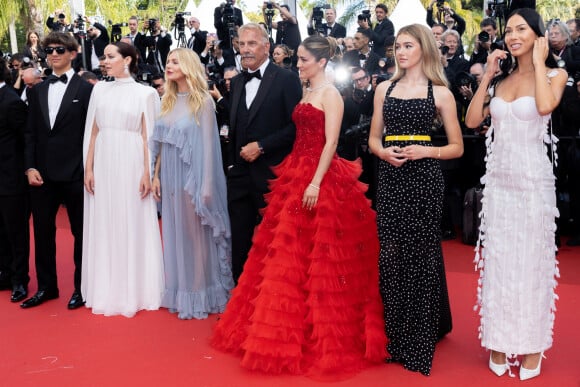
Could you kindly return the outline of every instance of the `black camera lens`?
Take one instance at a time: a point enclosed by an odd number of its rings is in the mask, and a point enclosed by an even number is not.
[[[485,43],[489,41],[490,39],[490,35],[485,31],[481,31],[478,35],[478,39],[481,43]]]
[[[449,51],[449,47],[444,45],[445,46],[441,46],[440,49],[443,55],[447,55]]]
[[[62,13],[61,12],[58,16],[59,19],[65,19],[65,15]]]

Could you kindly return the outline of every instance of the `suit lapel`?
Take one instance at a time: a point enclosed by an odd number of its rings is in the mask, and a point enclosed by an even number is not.
[[[261,105],[264,101],[270,89],[273,84],[273,80],[275,76],[275,68],[272,67],[276,65],[274,65],[271,61],[266,68],[256,95],[250,107],[249,114],[249,122],[251,122],[257,113]]]
[[[70,81],[65,93],[61,102],[60,108],[57,114],[53,128],[53,129],[57,128],[57,125],[71,105],[74,97],[77,95],[78,88],[80,87],[80,83],[78,83],[82,81],[75,73]]]
[[[37,86],[39,90],[38,91],[38,101],[42,115],[44,119],[46,127],[50,130],[51,126],[50,125],[49,111],[48,102],[48,96],[49,82],[45,81]]]
[[[232,101],[231,111],[230,118],[231,116],[230,128],[234,128],[236,127],[238,107],[239,103],[245,103],[245,101],[241,101],[241,97],[243,89],[245,86],[243,76],[239,73],[232,81],[232,90],[233,92],[231,101]]]

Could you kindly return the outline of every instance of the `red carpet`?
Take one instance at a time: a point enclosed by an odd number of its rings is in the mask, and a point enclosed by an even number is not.
[[[546,354],[540,377],[524,382],[504,376],[499,378],[487,369],[488,354],[479,344],[477,337],[478,319],[473,309],[477,277],[472,264],[472,247],[463,245],[458,241],[444,242],[444,248],[454,326],[453,332],[438,345],[431,376],[427,377],[404,370],[400,365],[388,364],[368,369],[348,380],[334,383],[325,383],[298,376],[272,376],[247,372],[240,368],[238,358],[214,350],[208,346],[208,338],[216,316],[204,321],[182,321],[165,310],[138,313],[134,318],[95,316],[87,309],[70,311],[65,308],[72,291],[72,240],[65,215],[62,210],[59,215],[58,245],[57,249],[61,298],[26,311],[9,302],[10,292],[0,292],[0,386],[192,386],[223,387],[246,386],[388,386],[505,386],[523,383],[527,386],[557,387],[580,386],[580,335],[576,326],[580,321],[580,248],[563,247],[559,254],[561,277],[557,291],[560,298],[557,304],[554,345]],[[31,254],[31,295],[37,290]]]

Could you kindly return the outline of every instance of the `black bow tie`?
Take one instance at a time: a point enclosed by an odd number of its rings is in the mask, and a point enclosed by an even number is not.
[[[262,79],[260,71],[259,70],[251,73],[247,71],[244,71],[243,73],[244,79],[246,83],[250,81],[254,78],[261,80]]]
[[[65,85],[68,81],[68,78],[66,74],[67,73],[63,74],[59,77],[53,74],[51,75],[47,78],[48,82],[52,84],[57,82],[60,81],[64,83]]]

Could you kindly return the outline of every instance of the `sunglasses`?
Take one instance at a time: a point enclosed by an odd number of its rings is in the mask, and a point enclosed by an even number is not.
[[[57,46],[59,47],[45,47],[44,49],[45,53],[50,55],[51,54],[55,51],[56,51],[56,53],[60,55],[64,54],[67,50],[66,48],[62,46]]]

